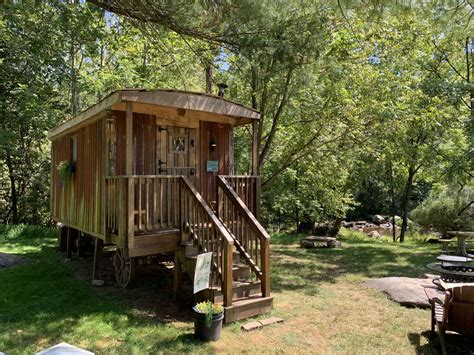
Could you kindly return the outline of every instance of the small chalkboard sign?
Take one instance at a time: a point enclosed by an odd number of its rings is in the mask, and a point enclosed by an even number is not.
[[[218,172],[218,161],[214,160],[208,160],[207,163],[207,172]]]

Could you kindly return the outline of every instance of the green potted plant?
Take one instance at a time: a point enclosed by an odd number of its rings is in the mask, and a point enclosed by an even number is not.
[[[57,167],[58,172],[61,182],[63,186],[67,180],[72,174],[75,170],[75,167],[73,163],[69,161],[65,160],[60,162],[59,163]]]
[[[223,305],[215,304],[209,301],[198,303],[192,308],[195,312],[195,318],[194,322],[195,328],[195,336],[203,340],[210,341],[215,341],[219,339],[221,333],[224,315],[224,310],[222,306]]]

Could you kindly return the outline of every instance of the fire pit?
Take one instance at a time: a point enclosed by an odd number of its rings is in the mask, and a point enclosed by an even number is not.
[[[474,265],[458,264],[443,263],[439,262],[434,262],[436,263],[431,263],[426,266],[427,268],[440,274],[441,279],[445,282],[474,282]]]

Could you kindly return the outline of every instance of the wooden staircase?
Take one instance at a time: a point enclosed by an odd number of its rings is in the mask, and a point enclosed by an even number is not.
[[[197,256],[201,252],[213,252],[213,268],[211,276],[212,287],[203,297],[214,302],[223,304],[225,311],[224,321],[228,323],[268,312],[272,309],[273,299],[270,295],[269,286],[269,236],[240,198],[237,193],[225,179],[219,177],[219,213],[215,214],[208,206],[189,181],[185,177],[181,190],[181,203],[182,241],[178,248],[176,260],[176,273],[184,272],[193,280]],[[175,280],[180,280],[181,275],[175,274]],[[176,290],[180,288],[177,284]]]

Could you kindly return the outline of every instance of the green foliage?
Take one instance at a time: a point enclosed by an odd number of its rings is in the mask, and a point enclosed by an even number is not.
[[[25,225],[0,225],[0,252],[18,254],[27,260],[20,265],[0,270],[0,283],[2,287],[2,296],[0,300],[0,348],[7,353],[14,354],[35,353],[62,342],[68,342],[97,353],[104,353],[180,352],[192,352],[200,349],[209,351],[207,345],[199,342],[190,335],[191,323],[183,328],[183,322],[161,323],[148,316],[140,316],[135,307],[129,304],[126,299],[99,292],[90,286],[89,278],[82,280],[77,278],[71,267],[71,262],[65,260],[64,254],[56,252],[57,232],[49,228]],[[122,297],[128,293],[121,292]]]
[[[73,164],[69,161],[62,161],[58,163],[57,170],[62,183],[65,184],[68,178],[72,175],[73,169]]]
[[[474,208],[473,204],[474,198],[474,190],[470,186],[466,186],[461,189],[457,189],[453,187],[447,187],[440,191],[432,191],[428,198],[424,201],[411,212],[411,216],[413,220],[425,227],[432,227],[444,234],[450,230],[474,230]]]
[[[16,2],[3,5],[0,23],[2,45],[0,105],[4,114],[0,118],[0,221],[4,223],[49,223],[48,192],[50,170],[50,155],[46,132],[72,114],[93,104],[111,91],[122,87],[169,88],[203,91],[206,66],[213,70],[213,83],[226,82],[229,86],[225,96],[261,110],[262,118],[258,126],[259,164],[263,190],[263,218],[267,223],[292,225],[296,222],[310,223],[344,217],[365,218],[374,213],[407,215],[437,183],[465,184],[472,179],[472,113],[468,104],[472,87],[472,54],[465,48],[472,33],[463,26],[463,12],[458,9],[447,18],[445,8],[439,4],[416,3],[411,6],[384,5],[377,17],[360,2],[344,2],[344,17],[338,4],[321,1],[287,1],[189,2],[181,1],[147,2],[113,2],[112,8],[134,7],[130,17],[114,15],[88,2]],[[251,134],[248,125],[234,130],[236,174],[251,173],[250,150]]]
[[[215,304],[209,301],[206,301],[198,303],[192,308],[198,313],[206,315],[205,316],[205,324],[207,328],[210,328],[212,324],[213,316],[216,315],[223,313],[224,310],[222,305],[218,304]]]

